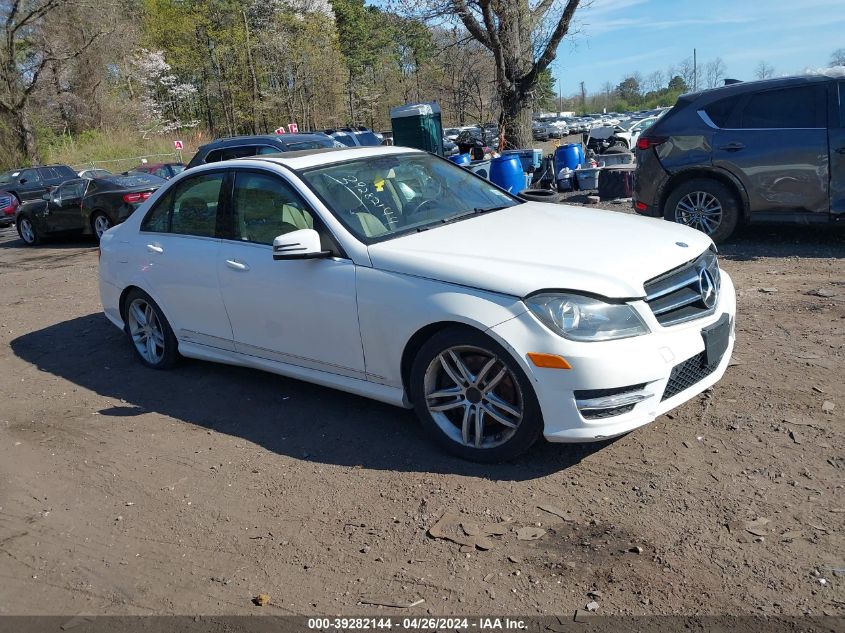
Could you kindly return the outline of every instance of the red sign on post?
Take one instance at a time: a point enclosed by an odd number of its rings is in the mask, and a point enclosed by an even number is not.
[[[179,140],[174,140],[174,146],[176,150],[183,150],[184,146],[183,141]]]
[[[285,128],[283,126],[276,129],[275,130],[275,134],[279,135],[281,134],[285,134],[286,132]]]
[[[298,133],[298,127],[296,123],[293,122],[288,124],[288,131],[292,134]]]

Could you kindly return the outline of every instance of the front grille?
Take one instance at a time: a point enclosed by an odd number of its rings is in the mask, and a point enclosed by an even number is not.
[[[694,385],[702,380],[712,373],[718,367],[718,361],[712,365],[708,365],[706,361],[706,353],[702,352],[697,355],[673,367],[661,400],[662,401],[666,400],[678,394]]]
[[[716,253],[709,249],[696,259],[645,283],[646,301],[660,325],[667,326],[702,317],[713,313],[720,289],[720,275]],[[707,271],[714,286],[713,301],[709,307],[705,303],[702,294],[702,271]]]

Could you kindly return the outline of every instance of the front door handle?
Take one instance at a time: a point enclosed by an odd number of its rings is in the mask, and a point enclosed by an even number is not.
[[[164,249],[160,246],[152,244],[147,244],[147,249],[149,252],[161,254],[161,252],[162,254]]]
[[[733,142],[726,145],[720,146],[718,149],[731,152],[738,151],[744,149],[745,145],[742,143],[737,142]]]
[[[225,260],[227,266],[231,269],[244,272],[250,270],[250,267],[246,264],[237,260],[232,259]]]

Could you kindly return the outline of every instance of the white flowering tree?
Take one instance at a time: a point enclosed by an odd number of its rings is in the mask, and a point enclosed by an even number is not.
[[[164,134],[199,126],[199,120],[195,117],[197,90],[193,84],[180,81],[172,72],[171,66],[166,62],[163,52],[141,49],[132,60],[132,77],[139,88],[142,112],[140,122],[145,138],[152,134]]]

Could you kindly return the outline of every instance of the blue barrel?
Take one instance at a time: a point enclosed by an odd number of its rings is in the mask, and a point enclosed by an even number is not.
[[[559,172],[562,168],[567,167],[571,170],[576,170],[583,160],[583,150],[580,144],[571,143],[560,146],[555,151],[555,170]]]
[[[469,153],[463,153],[450,156],[448,160],[458,165],[463,166],[469,165],[471,161],[471,157]]]
[[[585,152],[582,144],[578,143],[576,146],[578,150],[579,154],[579,166],[583,166],[585,163]]]
[[[511,154],[497,157],[491,160],[490,171],[490,180],[495,184],[513,194],[519,194],[525,187],[525,178],[521,161],[519,155]]]

